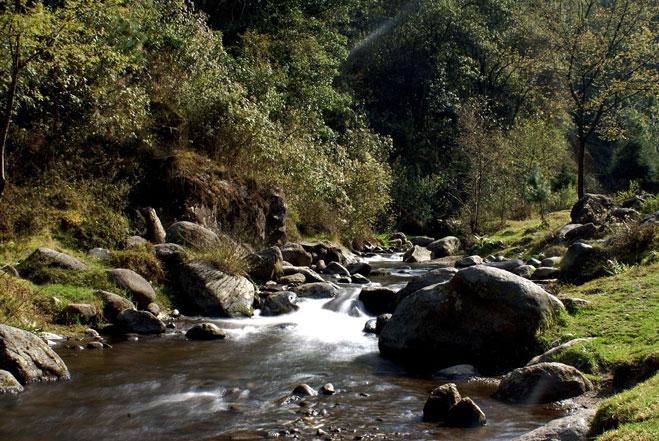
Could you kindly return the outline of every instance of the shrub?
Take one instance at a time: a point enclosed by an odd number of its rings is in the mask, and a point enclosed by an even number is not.
[[[605,246],[608,257],[622,264],[629,264],[631,265],[639,263],[651,253],[659,248],[659,240],[658,227],[653,224],[649,224],[643,225],[634,223],[632,224],[622,224],[614,229],[607,241]]]
[[[159,284],[164,281],[165,275],[159,261],[148,247],[138,249],[132,249],[121,251],[113,251],[110,258],[110,264],[115,267],[128,269],[132,270],[154,283]]]
[[[25,280],[18,279],[3,272],[0,272],[0,323],[6,324],[22,328],[34,328],[33,323],[39,315],[39,308],[34,304],[35,293],[29,284]]]

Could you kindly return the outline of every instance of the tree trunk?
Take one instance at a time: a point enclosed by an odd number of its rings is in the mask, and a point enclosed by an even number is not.
[[[15,97],[18,79],[20,63],[20,35],[17,35],[15,42],[15,51],[12,55],[11,78],[9,87],[7,92],[7,96],[0,126],[0,198],[3,196],[7,181],[6,172],[6,146],[13,108],[14,99]]]
[[[584,186],[585,164],[585,154],[586,140],[580,137],[579,137],[577,141],[577,157],[578,167],[577,184],[577,188],[578,198],[581,199],[584,195]]]

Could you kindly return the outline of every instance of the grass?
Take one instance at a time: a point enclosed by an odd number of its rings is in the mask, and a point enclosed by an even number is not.
[[[219,270],[228,274],[235,275],[244,275],[248,273],[250,265],[247,258],[248,254],[244,247],[238,243],[226,237],[221,237],[220,243],[208,249],[199,251],[189,250],[188,256],[190,260],[208,261]]]
[[[570,222],[570,214],[568,210],[549,213],[545,216],[545,224],[538,218],[533,218],[524,220],[510,221],[506,221],[505,225],[488,235],[484,237],[484,244],[489,244],[501,241],[504,247],[496,250],[485,249],[487,246],[480,247],[477,245],[471,250],[477,253],[489,254],[491,252],[495,252],[510,257],[518,257],[523,259],[534,256],[545,249],[554,239],[556,234],[562,226]]]
[[[652,378],[631,389],[604,400],[600,405],[591,427],[594,435],[604,434],[596,439],[600,440],[654,440],[659,439],[659,373]]]
[[[543,336],[547,342],[558,340],[565,341],[580,337],[596,337],[592,341],[574,347],[563,356],[575,358],[583,365],[590,365],[594,374],[598,369],[603,371],[624,363],[634,363],[653,354],[659,353],[659,263],[645,266],[638,266],[616,275],[595,280],[580,286],[563,286],[560,295],[564,297],[575,297],[587,300],[589,304],[572,316],[564,315],[560,320],[562,325],[552,328]]]

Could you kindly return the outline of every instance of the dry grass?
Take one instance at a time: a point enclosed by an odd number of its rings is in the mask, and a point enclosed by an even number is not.
[[[190,260],[201,260],[210,262],[219,270],[231,275],[244,275],[248,273],[250,265],[247,258],[249,253],[242,245],[223,235],[217,245],[208,248],[200,251],[191,251],[189,256]]]

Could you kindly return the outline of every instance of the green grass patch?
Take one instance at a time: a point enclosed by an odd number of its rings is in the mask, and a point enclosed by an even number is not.
[[[580,286],[563,286],[559,295],[566,297],[575,297],[587,300],[589,304],[577,311],[575,315],[564,314],[557,325],[546,331],[543,337],[548,343],[558,339],[563,342],[580,337],[596,337],[592,341],[574,347],[563,356],[568,362],[576,359],[581,366],[599,367],[603,371],[621,364],[632,364],[653,354],[659,353],[659,263],[645,266],[637,266],[620,274],[595,280]],[[594,373],[598,370],[590,368]]]
[[[654,440],[659,439],[659,374],[631,389],[604,400],[600,405],[592,425],[593,434],[597,435],[612,430],[597,439],[600,440]]]

